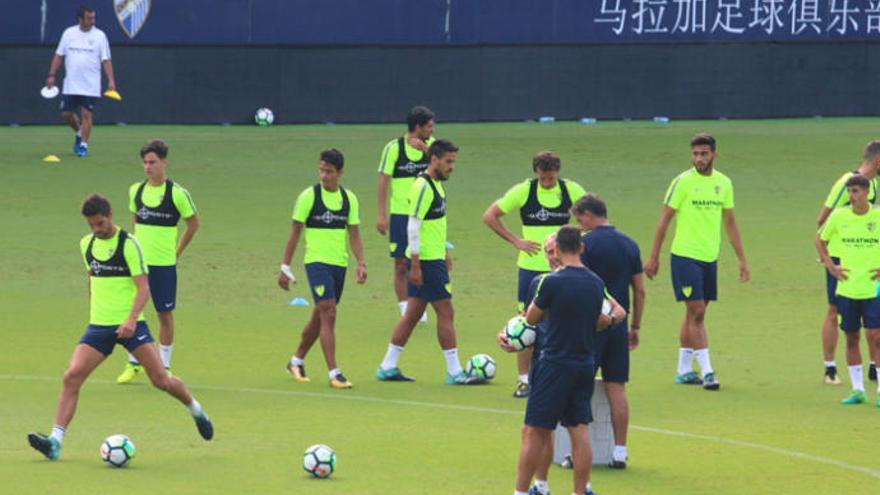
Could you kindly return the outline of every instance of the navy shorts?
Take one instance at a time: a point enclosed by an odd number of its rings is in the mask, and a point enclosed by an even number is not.
[[[72,112],[81,107],[93,113],[97,98],[88,96],[78,95],[68,95],[66,94],[62,96],[60,107],[62,112]]]
[[[406,250],[408,246],[408,236],[407,232],[408,216],[399,214],[390,214],[389,237],[389,242],[390,256],[393,258],[406,258]]]
[[[339,266],[316,262],[305,264],[307,276],[315,303],[322,300],[334,298],[337,305],[341,299],[344,287],[346,268]]]
[[[607,382],[625,383],[629,381],[629,365],[628,330],[626,321],[596,333],[595,342],[595,359],[597,368],[601,368],[602,378]]]
[[[672,254],[670,268],[676,301],[692,301],[696,300],[713,301],[717,299],[717,262],[705,262]]]
[[[429,260],[427,261],[420,261],[420,265],[422,274],[422,287],[416,287],[409,282],[407,284],[408,296],[422,299],[429,302],[451,299],[452,293],[450,279],[445,260]],[[408,262],[408,268],[411,268],[411,262]]]
[[[557,424],[561,422],[563,426],[572,427],[581,424],[589,424],[593,420],[590,402],[593,394],[595,373],[592,363],[583,363],[571,364],[542,360],[530,375],[530,392],[526,408],[525,425],[551,430],[555,429]]]
[[[175,265],[170,266],[148,266],[148,281],[153,304],[157,313],[173,311],[176,307],[177,274]]]
[[[526,309],[526,304],[531,301],[527,301],[530,284],[534,278],[547,272],[527,270],[528,269],[518,268],[518,279],[517,300],[519,312]]]
[[[862,328],[871,329],[880,329],[880,297],[869,299],[860,300],[852,299],[842,296],[837,296],[838,317],[841,330],[845,332],[856,332]]]
[[[825,271],[826,287],[826,292],[827,300],[829,305],[836,305],[837,303],[836,289],[838,280],[830,274],[826,267]],[[835,265],[840,265],[840,257],[831,257],[831,259]]]
[[[79,343],[89,345],[106,356],[109,356],[117,343],[125,347],[128,352],[132,352],[137,348],[144,344],[152,343],[153,339],[145,321],[138,321],[136,327],[134,335],[130,338],[122,339],[117,338],[116,332],[118,328],[118,325],[107,326],[103,325],[95,325],[89,324]]]

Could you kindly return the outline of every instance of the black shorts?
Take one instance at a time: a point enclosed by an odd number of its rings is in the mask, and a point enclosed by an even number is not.
[[[601,368],[602,379],[607,382],[625,383],[629,381],[629,370],[630,360],[628,344],[628,330],[626,321],[613,327],[597,332],[595,339],[595,359],[597,368]]]
[[[390,256],[393,258],[406,258],[406,250],[408,246],[408,236],[407,232],[408,216],[399,214],[391,214],[389,228],[389,243]]]
[[[826,294],[827,300],[829,305],[836,305],[837,303],[836,289],[838,280],[832,276],[830,272],[825,268],[826,290]],[[831,257],[831,259],[835,265],[840,265],[840,258],[836,257]]]
[[[81,107],[93,113],[96,102],[98,98],[94,97],[79,95],[62,95],[60,106],[60,110],[63,112],[72,112]]]
[[[676,301],[694,301],[698,300],[713,301],[717,299],[717,262],[706,262],[671,254],[670,270]]]
[[[595,374],[593,364],[588,361],[573,364],[542,360],[532,371],[530,378],[530,392],[526,408],[525,425],[551,430],[556,428],[557,422],[568,428],[582,424],[589,424],[593,420],[590,402],[593,394]]]
[[[880,329],[880,297],[861,300],[852,299],[842,296],[837,296],[838,317],[841,330],[845,332],[858,332],[861,328],[870,329]]]
[[[430,260],[426,261],[420,261],[420,266],[422,274],[422,286],[416,287],[408,281],[407,285],[408,295],[410,297],[420,298],[428,302],[438,301],[452,298],[452,291],[449,274],[445,260]],[[408,262],[408,267],[411,267],[411,262]]]
[[[177,280],[176,266],[148,266],[148,281],[152,300],[155,309],[157,313],[173,311],[176,307],[176,300]]]
[[[126,339],[119,339],[116,334],[119,325],[95,325],[89,324],[79,343],[89,345],[106,356],[111,354],[116,344],[122,345],[129,352],[134,352],[134,350],[144,344],[152,343],[153,339],[145,321],[138,321],[136,327],[134,335]]]
[[[346,268],[339,266],[317,262],[305,264],[307,277],[312,291],[313,298],[316,303],[322,300],[333,298],[337,304],[340,302],[344,287]]]
[[[527,309],[527,305],[531,301],[526,301],[531,283],[534,278],[544,274],[547,272],[536,271],[519,268],[518,273],[517,299],[518,307],[520,311]]]

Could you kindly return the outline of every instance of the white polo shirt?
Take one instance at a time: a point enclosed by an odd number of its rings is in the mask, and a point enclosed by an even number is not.
[[[65,77],[63,85],[63,94],[96,97],[101,97],[101,68],[102,62],[111,58],[109,43],[104,32],[94,26],[84,33],[77,24],[66,29],[62,35],[55,53],[65,58]]]

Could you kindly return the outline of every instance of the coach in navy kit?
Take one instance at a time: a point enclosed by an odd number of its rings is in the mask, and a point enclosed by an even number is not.
[[[523,441],[518,464],[515,494],[526,494],[536,468],[558,422],[567,428],[571,437],[575,493],[592,493],[588,485],[592,456],[587,425],[592,421],[590,402],[593,393],[594,367],[593,356],[596,331],[624,320],[626,313],[620,305],[609,299],[612,310],[609,315],[602,312],[606,289],[600,278],[581,263],[580,256],[583,249],[578,228],[566,225],[557,232],[557,250],[562,268],[541,278],[536,295],[527,312],[527,320],[534,325],[547,318],[546,332],[542,335],[539,363],[533,375],[532,391],[528,399],[522,436]]]
[[[633,294],[632,322],[628,328],[626,319],[613,327],[597,335],[595,350],[595,364],[601,371],[607,397],[610,405],[615,444],[610,467],[623,470],[626,466],[626,441],[628,421],[628,403],[625,391],[625,384],[629,379],[629,352],[638,346],[640,326],[645,300],[645,293],[639,247],[635,242],[608,222],[606,204],[597,196],[591,193],[577,200],[571,211],[582,228],[587,232],[582,238],[584,250],[581,256],[582,262],[602,279],[609,293],[626,311],[630,313],[630,288]]]

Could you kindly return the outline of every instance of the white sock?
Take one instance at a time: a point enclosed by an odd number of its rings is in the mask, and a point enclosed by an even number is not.
[[[75,133],[76,136],[81,138],[82,137],[81,130],[77,130]]]
[[[851,381],[853,390],[861,391],[863,392],[865,391],[863,379],[863,369],[862,365],[856,365],[852,366],[848,366]]]
[[[408,304],[406,300],[402,301],[399,301],[398,304],[400,309],[401,315],[402,316],[405,314]]]
[[[52,431],[50,435],[51,438],[55,438],[59,444],[63,442],[64,437],[65,433],[65,428],[61,427],[61,426],[57,424],[53,426]]]
[[[173,344],[169,345],[161,345],[161,343],[159,347],[160,355],[163,365],[166,369],[170,368],[170,364],[173,347]]]
[[[457,348],[450,348],[452,349],[443,350],[443,353],[446,360],[447,371],[451,376],[455,376],[462,372],[463,370],[459,360]]]
[[[328,372],[328,376],[331,380],[333,379],[340,374],[341,374],[341,372],[339,368],[334,368]]]
[[[870,366],[872,366],[876,367],[875,363],[872,359],[872,361],[870,361]]]
[[[304,363],[303,359],[299,358],[295,355],[291,357],[290,362],[292,365],[297,366],[302,366]]]
[[[613,460],[620,461],[627,461],[627,451],[626,446],[619,445],[615,445],[613,451]]]
[[[140,364],[138,360],[135,358],[133,354],[129,353],[128,354],[129,358],[129,362],[134,365],[138,365]]]
[[[528,384],[528,374],[520,374],[519,376],[518,374],[518,379],[520,382]]]
[[[693,371],[693,367],[692,363],[694,351],[692,348],[680,348],[679,355],[678,374],[683,375]]]
[[[826,368],[831,367],[836,367],[836,363],[833,359],[832,361],[824,361],[824,364]]]
[[[586,492],[588,492],[592,491],[591,484],[592,483],[588,481],[586,485]]]
[[[523,492],[515,490],[514,493],[514,495],[528,495],[528,492]]]
[[[192,402],[186,406],[189,411],[193,417],[199,417],[202,413],[202,409],[200,404],[193,396]]]
[[[549,492],[549,485],[547,481],[548,480],[540,480],[536,478],[535,477],[534,483],[537,490],[543,494],[548,494]]]
[[[82,140],[81,145],[83,148],[88,148],[88,143],[84,141],[83,142]]]
[[[383,370],[390,370],[397,367],[400,355],[404,349],[403,347],[392,344],[389,343],[387,352],[380,366]]]
[[[695,349],[694,354],[701,369],[701,373],[705,376],[706,374],[713,373],[713,371],[710,360],[708,348],[696,350]]]

